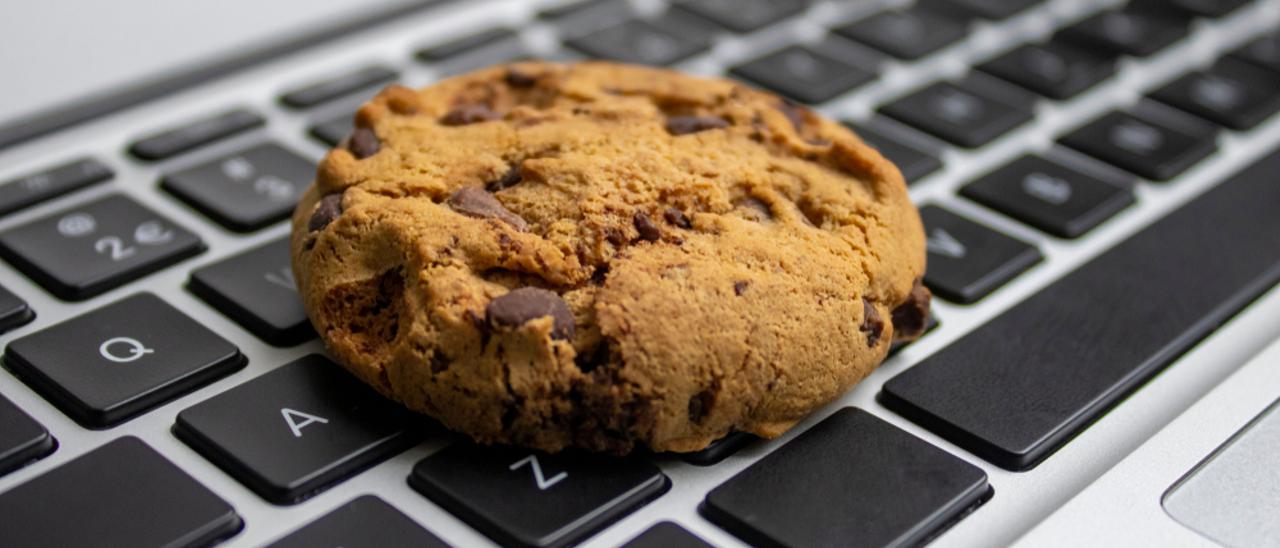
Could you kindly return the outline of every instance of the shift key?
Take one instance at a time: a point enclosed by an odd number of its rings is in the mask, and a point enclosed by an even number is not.
[[[1019,471],[1032,468],[1280,280],[1280,188],[1273,175],[1280,171],[1280,150],[1272,153],[935,354],[887,382],[880,396],[886,406],[1000,467]]]

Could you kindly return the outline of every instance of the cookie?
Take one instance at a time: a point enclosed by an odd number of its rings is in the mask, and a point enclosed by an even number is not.
[[[353,135],[326,155],[293,218],[292,261],[298,287],[314,326],[337,361],[383,394],[483,443],[514,444],[552,452],[571,447],[605,452],[698,450],[734,430],[773,438],[856,384],[881,362],[893,341],[916,337],[927,322],[929,293],[919,284],[925,265],[924,231],[897,169],[845,128],[777,97],[730,81],[697,78],[659,69],[604,63],[519,63],[458,76],[419,90],[391,86],[357,111]]]

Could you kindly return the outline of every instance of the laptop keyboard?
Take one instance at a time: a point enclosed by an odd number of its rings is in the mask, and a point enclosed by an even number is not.
[[[8,380],[0,383],[0,520],[14,546],[104,544],[194,546],[225,539],[234,544],[295,546],[377,540],[376,545],[469,545],[485,538],[503,545],[720,545],[735,539],[753,545],[913,545],[946,538],[946,531],[984,512],[1015,511],[1000,499],[1033,500],[1022,482],[1073,444],[1091,443],[1081,432],[1280,279],[1280,192],[1269,176],[1280,169],[1280,142],[1206,182],[1193,182],[1238,137],[1280,134],[1280,38],[1274,6],[1236,0],[1046,1],[589,0],[518,5],[502,17],[479,18],[401,43],[397,59],[344,56],[342,64],[276,87],[268,96],[239,95],[231,85],[199,115],[131,129],[125,145],[14,172],[0,187],[0,255],[11,269],[0,291],[0,322]],[[481,65],[524,58],[606,58],[736,78],[813,107],[849,125],[901,167],[921,210],[929,245],[925,282],[940,300],[934,310],[945,325],[895,355],[863,385],[777,441],[735,432],[696,454],[607,457],[478,447],[389,404],[326,359],[297,297],[289,265],[287,220],[322,151],[350,134],[352,112],[362,99],[393,80],[416,86]],[[1017,530],[989,534],[1011,541]]]

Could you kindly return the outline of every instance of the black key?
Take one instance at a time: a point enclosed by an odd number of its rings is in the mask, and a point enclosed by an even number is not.
[[[1280,152],[1274,152],[1203,194],[886,383],[880,398],[888,407],[1000,467],[1021,471],[1036,465],[1280,279],[1280,217],[1275,210],[1280,194],[1274,175],[1280,171]]]
[[[1161,7],[1180,11],[1189,15],[1213,18],[1223,17],[1248,4],[1251,0],[1150,0],[1146,3],[1156,7]]]
[[[313,162],[274,143],[263,143],[225,155],[187,169],[164,176],[160,186],[232,231],[246,232],[256,230],[288,217],[292,212],[300,195],[315,177],[316,168]]]
[[[326,358],[312,354],[285,365],[180,412],[173,429],[175,435],[264,498],[276,504],[292,504],[309,497],[408,448],[419,439],[416,416],[368,388]]]
[[[630,63],[661,66],[673,64],[706,50],[710,45],[709,35],[705,33],[694,33],[682,32],[656,21],[635,19],[567,40],[565,44],[591,57]]]
[[[516,34],[513,30],[506,28],[494,28],[485,31],[461,37],[445,43],[422,49],[415,54],[418,60],[425,62],[440,62],[506,41],[516,39]]]
[[[1280,74],[1280,33],[1272,33],[1253,41],[1241,48],[1231,53],[1231,57],[1239,59]]]
[[[960,194],[1053,235],[1065,238],[1076,238],[1133,203],[1132,181],[1122,178],[1104,180],[1055,161],[1038,156],[1026,155],[994,171],[979,177],[961,189]]]
[[[1061,143],[1151,180],[1166,181],[1178,175],[1216,150],[1216,132],[1209,130],[1193,134],[1149,114],[1141,116],[1119,111],[1114,111],[1060,138]]]
[[[1223,58],[1207,71],[1199,71],[1188,74],[1152,93],[1150,97],[1235,130],[1247,130],[1253,128],[1280,110],[1280,75],[1262,69],[1232,58]]]
[[[734,75],[804,103],[814,104],[821,103],[872,80],[876,75],[872,72],[805,46],[790,46],[733,68],[729,71]]]
[[[1140,57],[1147,57],[1173,44],[1188,34],[1188,21],[1185,17],[1170,10],[1152,9],[1126,9],[1101,13],[1059,31],[1058,36],[1082,47],[1109,52],[1116,55],[1128,55]]]
[[[570,2],[538,11],[537,18],[558,26],[561,34],[578,35],[592,31],[604,26],[622,21],[634,17],[636,13],[627,0],[588,0],[584,1]]]
[[[131,436],[116,439],[0,495],[0,514],[5,522],[4,545],[9,548],[41,548],[55,546],[143,546],[194,547],[210,545],[234,535],[242,528],[243,522],[232,507],[139,439]]]
[[[736,32],[744,33],[753,31],[804,11],[808,6],[808,0],[686,0],[675,5],[675,8],[710,20]]]
[[[913,126],[958,145],[969,148],[975,148],[986,144],[1033,119],[1029,107],[1006,101],[966,81],[961,83],[939,82],[879,108],[881,113]]]
[[[1114,58],[1083,48],[1079,48],[1057,39],[1044,44],[1026,44],[1019,47],[979,66],[980,70],[1016,84],[1053,99],[1064,100],[1072,98],[1112,76],[1116,70]]]
[[[621,548],[712,548],[712,545],[675,523],[667,520],[656,524],[624,544]]]
[[[343,546],[447,548],[449,545],[376,496],[364,495],[349,502],[283,538],[269,545],[269,548],[310,548],[320,546]]]
[[[907,183],[911,184],[924,177],[942,168],[942,161],[932,154],[875,130],[864,126],[853,127],[856,134],[865,142],[876,149],[898,167]]]
[[[205,246],[197,236],[123,195],[110,195],[92,202],[72,207],[57,214],[38,219],[0,233],[0,255],[59,298],[81,301],[202,252]]]
[[[571,545],[639,508],[669,490],[670,482],[658,468],[643,460],[573,452],[546,455],[515,448],[481,447],[468,442],[451,446],[418,462],[409,478],[412,487],[500,544],[543,547]]]
[[[235,109],[139,140],[129,147],[130,153],[143,160],[162,160],[264,124],[266,122],[258,115],[245,109]]]
[[[900,59],[915,60],[937,51],[966,37],[968,33],[967,24],[963,21],[951,18],[940,12],[922,8],[882,12],[835,29],[836,34],[865,44]]]
[[[681,454],[681,458],[686,462],[698,466],[709,466],[717,464],[759,438],[748,433],[735,431],[713,442],[705,448],[699,451]]]
[[[51,454],[58,445],[46,429],[0,394],[0,477],[29,463]]]
[[[315,334],[297,293],[290,264],[289,241],[287,237],[266,244],[192,272],[189,285],[191,291],[268,343],[277,346],[290,346],[313,338]]]
[[[1007,19],[1043,2],[1043,0],[944,0],[948,3],[975,16],[990,20],[1002,20]]]
[[[34,319],[35,313],[26,302],[0,285],[0,334],[25,324]]]
[[[991,493],[985,472],[903,431],[859,408],[843,408],[711,491],[700,509],[707,519],[754,546],[910,546],[920,544],[982,503]]]
[[[936,206],[930,205],[919,209],[927,235],[928,266],[924,279],[927,286],[936,294],[944,299],[966,304],[976,302],[1042,260],[1042,255],[1034,246],[998,232]]]
[[[0,184],[0,216],[68,193],[87,186],[110,179],[114,174],[107,166],[92,158],[83,158]]]
[[[305,109],[352,94],[363,89],[390,82],[398,77],[398,72],[384,66],[374,65],[326,79],[288,92],[281,96],[280,100],[282,104],[295,109]]]
[[[89,428],[103,428],[113,426],[244,367],[246,359],[235,346],[150,293],[140,293],[10,342],[4,355],[4,365],[76,421]]]
[[[353,114],[344,114],[335,118],[315,124],[310,128],[309,133],[322,142],[334,148],[354,130],[353,118]]]

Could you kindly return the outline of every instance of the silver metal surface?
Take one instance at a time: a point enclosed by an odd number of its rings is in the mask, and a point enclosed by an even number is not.
[[[299,505],[283,507],[266,503],[168,432],[178,411],[307,353],[321,351],[318,341],[285,350],[268,346],[183,289],[190,271],[287,233],[284,222],[248,236],[228,232],[156,188],[160,174],[193,164],[245,143],[269,137],[316,160],[325,149],[305,135],[309,123],[352,109],[353,104],[327,106],[312,114],[289,113],[275,107],[281,90],[364,63],[379,62],[402,69],[406,85],[422,85],[439,77],[434,68],[412,63],[414,49],[497,24],[513,25],[535,54],[573,56],[554,49],[556,30],[529,18],[541,1],[463,1],[362,34],[0,154],[0,180],[79,155],[93,154],[118,171],[113,182],[0,219],[0,230],[111,192],[123,192],[198,233],[210,247],[206,254],[81,304],[58,301],[6,264],[0,264],[0,283],[27,299],[39,315],[33,323],[0,337],[1,344],[140,290],[151,291],[239,345],[251,362],[245,369],[111,430],[90,432],[78,426],[7,372],[0,372],[0,391],[44,424],[62,445],[56,454],[0,479],[0,492],[51,469],[115,437],[128,434],[142,438],[232,504],[247,522],[230,546],[259,546],[364,493],[377,494],[453,545],[484,546],[492,542],[410,488],[405,481],[413,463],[452,441],[438,436]],[[955,195],[959,185],[1025,152],[1053,150],[1055,137],[1109,109],[1134,103],[1146,91],[1181,74],[1189,63],[1202,65],[1280,21],[1280,2],[1272,0],[1213,23],[1197,23],[1189,39],[1148,60],[1123,62],[1119,75],[1071,102],[1038,102],[1038,119],[976,152],[942,146],[946,167],[915,185],[910,192],[917,203],[937,203],[1038,245],[1047,260],[974,306],[936,304],[942,327],[899,354],[838,401],[820,410],[782,438],[752,446],[714,467],[702,468],[665,458],[659,464],[672,480],[672,490],[586,542],[586,546],[616,546],[658,521],[671,518],[716,545],[737,546],[739,542],[701,517],[695,510],[706,492],[840,407],[857,405],[985,470],[995,490],[995,498],[934,541],[941,546],[990,546],[1012,542],[1086,487],[1280,334],[1280,292],[1274,290],[1031,472],[1002,471],[878,405],[874,397],[888,379],[1206,189],[1280,143],[1280,118],[1247,133],[1224,132],[1219,141],[1221,152],[1170,183],[1140,183],[1137,203],[1077,242],[1052,238]],[[999,24],[984,24],[965,41],[916,63],[885,62],[882,79],[829,102],[818,110],[835,117],[866,120],[878,105],[935,80],[961,75],[972,63],[990,58],[1025,40],[1046,37],[1054,28],[1087,15],[1116,1],[1051,0],[1043,6]],[[683,63],[680,68],[704,74],[722,74],[728,66],[785,43],[818,41],[828,28],[892,2],[819,1],[801,16],[751,35],[717,37],[712,51]],[[267,128],[158,165],[136,162],[121,152],[137,136],[233,105],[246,105],[268,116]],[[636,0],[644,10],[659,10],[664,2]],[[1160,486],[1150,504],[1162,515],[1157,497],[1177,476]],[[1262,380],[1280,386],[1280,373]]]

